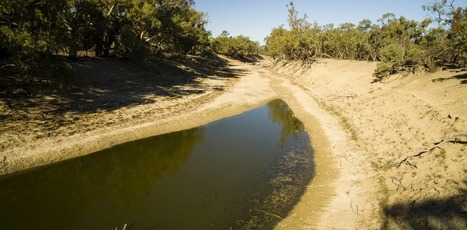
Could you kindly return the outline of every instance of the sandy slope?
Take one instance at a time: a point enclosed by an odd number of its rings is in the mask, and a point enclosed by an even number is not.
[[[454,133],[467,132],[467,115],[465,73],[442,72],[426,75],[394,76],[382,83],[371,83],[375,63],[350,61],[324,60],[307,66],[297,63],[276,63],[266,60],[256,65],[246,64],[230,60],[231,67],[239,78],[226,78],[214,75],[189,84],[174,86],[180,90],[200,91],[200,93],[171,97],[148,94],[153,103],[133,104],[109,111],[97,111],[84,114],[50,133],[47,137],[37,137],[38,132],[26,132],[22,134],[14,131],[15,123],[2,130],[2,141],[4,148],[0,155],[0,175],[89,153],[120,143],[154,135],[195,127],[211,121],[243,112],[276,98],[283,98],[303,123],[310,134],[315,150],[317,175],[302,198],[290,215],[278,224],[277,229],[377,229],[382,227],[401,228],[466,228],[466,219],[461,214],[466,212],[466,166],[465,144],[453,143],[443,143],[442,150],[436,149],[419,157],[407,159],[411,165],[405,164],[397,167],[397,163],[407,156],[413,155]]]
[[[303,66],[298,63],[278,64],[275,69],[296,84],[301,86],[323,108],[339,119],[341,125],[349,135],[350,139],[346,144],[345,152],[335,152],[335,156],[343,163],[354,162],[355,167],[351,168],[344,164],[341,170],[350,179],[345,186],[337,185],[337,192],[324,216],[334,215],[330,219],[322,218],[323,223],[320,227],[334,227],[346,229],[362,226],[366,228],[378,228],[383,227],[407,229],[465,229],[467,225],[466,213],[467,189],[467,158],[465,148],[467,125],[467,96],[466,72],[450,72],[446,71],[429,74],[410,74],[393,76],[381,83],[372,83],[371,72],[375,65],[371,63],[329,60],[323,60],[319,63]],[[437,148],[418,157],[409,157],[407,163],[399,165],[402,160],[432,147],[437,142],[448,139],[465,141],[461,143],[442,143],[441,150]],[[341,211],[355,213],[355,222],[339,221]],[[381,223],[371,223],[379,216]],[[374,212],[373,216],[367,212]]]

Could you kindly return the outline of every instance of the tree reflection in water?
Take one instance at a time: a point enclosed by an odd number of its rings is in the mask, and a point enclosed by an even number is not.
[[[277,216],[285,217],[300,198],[314,173],[313,152],[307,135],[302,124],[283,101],[277,100],[256,109],[197,128],[154,137],[123,144],[97,153],[17,175],[0,178],[0,221],[3,229],[114,229],[128,223],[128,229],[270,229],[278,222]]]
[[[297,139],[300,133],[304,128],[303,123],[298,120],[294,115],[292,111],[284,101],[280,100],[274,100],[267,104],[269,111],[269,118],[282,127],[279,142],[279,146],[282,147],[288,142],[290,137]]]
[[[173,133],[127,143],[83,157],[18,175],[1,179],[0,200],[1,207],[0,214],[3,229],[34,229],[38,226],[45,229],[70,229],[79,225],[80,214],[88,216],[92,213],[96,213],[96,217],[103,218],[94,222],[106,223],[106,217],[123,210],[130,212],[138,210],[154,184],[165,175],[174,175],[183,166],[195,146],[203,142],[204,136],[202,127]],[[67,213],[66,210],[79,210],[81,211]],[[60,216],[55,221],[49,221],[55,216]],[[126,214],[120,213],[123,222]],[[90,229],[97,226],[81,226]],[[53,202],[50,202],[50,196],[53,196]],[[16,202],[21,200],[21,206]],[[28,216],[24,216],[25,210]],[[16,179],[19,175],[20,180]]]

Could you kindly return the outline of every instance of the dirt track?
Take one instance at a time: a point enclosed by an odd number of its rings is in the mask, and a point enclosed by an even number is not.
[[[253,108],[276,98],[281,98],[287,103],[309,131],[316,153],[317,175],[300,202],[288,217],[278,224],[279,229],[379,228],[383,226],[405,228],[411,226],[417,228],[466,227],[465,214],[467,158],[465,154],[465,144],[446,143],[441,150],[436,149],[420,157],[408,158],[411,165],[405,164],[397,167],[397,163],[406,157],[417,153],[446,138],[449,134],[467,132],[467,112],[465,76],[467,72],[440,72],[426,75],[395,76],[383,83],[371,83],[375,63],[347,61],[326,60],[310,65],[294,63],[272,65],[269,59],[255,65],[229,60],[235,76],[227,77],[214,75],[161,89],[178,95],[157,94],[151,89],[140,97],[144,99],[144,103],[132,102],[109,109],[84,112],[68,112],[62,115],[68,122],[51,130],[40,122],[40,117],[23,122],[4,124],[2,131],[0,162],[0,175],[93,152],[120,143],[154,135],[195,127],[225,117],[234,115]],[[117,74],[113,68],[109,68],[107,74]],[[432,205],[434,212],[427,211],[426,205]],[[103,91],[95,90],[97,94],[113,90],[109,88]],[[141,72],[133,71],[134,76],[140,76]],[[409,216],[417,217],[413,221]]]

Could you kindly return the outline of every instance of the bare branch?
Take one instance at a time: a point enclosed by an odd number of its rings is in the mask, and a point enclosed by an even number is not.
[[[113,11],[116,4],[112,4],[112,5],[109,10],[106,16],[107,16],[107,17],[111,15]]]
[[[462,137],[467,137],[467,133],[465,132],[456,132],[449,134],[446,139],[439,141],[441,142],[435,142],[433,146],[425,150],[423,150],[414,155],[411,155],[406,157],[398,163],[397,167],[399,167],[404,163],[411,166],[416,168],[416,166],[412,164],[409,161],[408,162],[409,158],[419,157],[434,150],[438,148],[441,149],[441,145],[445,144],[446,143],[463,144],[467,144],[467,141],[461,140],[457,138]]]

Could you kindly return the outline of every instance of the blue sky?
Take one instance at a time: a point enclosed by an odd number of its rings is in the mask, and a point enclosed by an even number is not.
[[[286,4],[290,3],[290,0],[195,0],[196,4],[195,9],[208,13],[209,23],[206,28],[212,32],[213,36],[219,35],[223,30],[227,30],[233,37],[242,34],[262,43],[264,38],[270,33],[272,28],[282,25],[287,26],[287,14]],[[307,14],[309,22],[316,22],[320,25],[324,25],[330,23],[337,25],[348,22],[356,24],[363,19],[369,19],[375,23],[384,13],[394,13],[396,17],[403,16],[407,18],[419,21],[431,15],[421,9],[421,5],[426,5],[432,3],[437,0],[295,0],[294,4],[300,15]],[[467,6],[467,0],[456,0],[455,5],[465,7]]]

